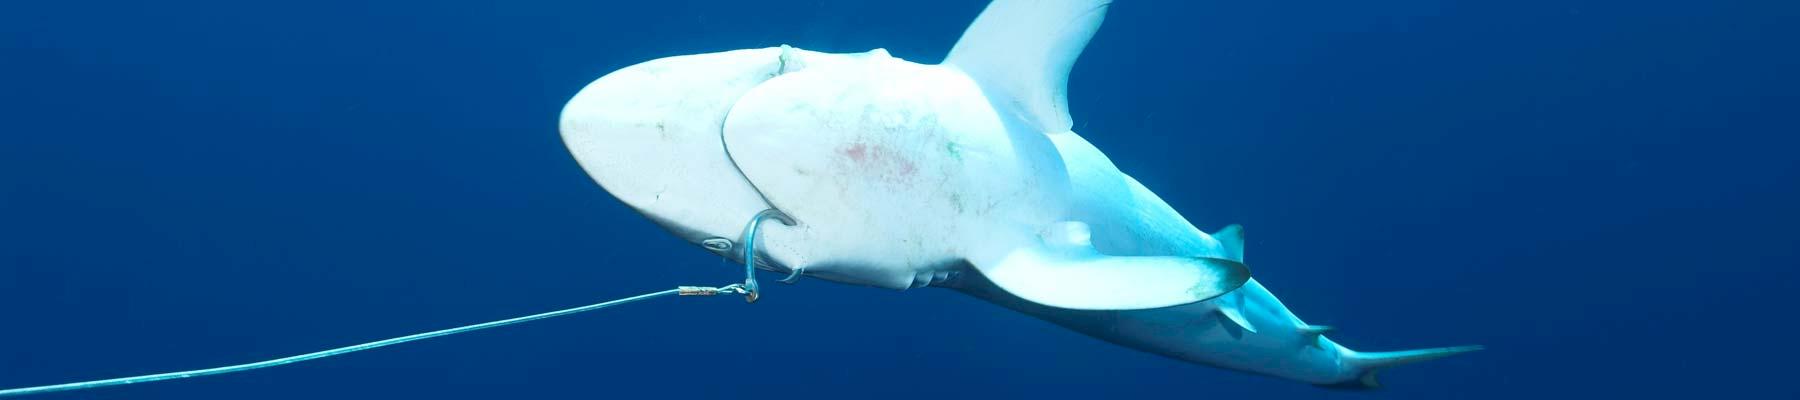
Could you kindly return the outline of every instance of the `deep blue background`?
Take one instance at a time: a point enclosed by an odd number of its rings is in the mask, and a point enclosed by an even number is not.
[[[1121,1],[1075,70],[1071,90],[1078,131],[1207,231],[1235,222],[1248,226],[1250,262],[1259,278],[1308,322],[1337,325],[1336,340],[1363,351],[1483,343],[1488,351],[1385,373],[1385,398],[1793,398],[1796,269],[1800,198],[1797,9],[1793,2],[1608,1]],[[382,2],[110,1],[6,1],[0,18],[0,388],[235,363],[615,298],[682,284],[727,284],[733,267],[672,237],[612,199],[580,172],[555,132],[562,102],[588,82],[616,68],[663,56],[783,44],[830,52],[885,48],[910,61],[936,62],[983,5],[977,1]],[[1190,365],[1116,347],[944,290],[897,292],[812,282],[771,288],[758,305],[727,298],[667,300],[250,373],[43,398],[639,398],[695,395],[716,398],[971,397],[1280,399],[1364,396]]]

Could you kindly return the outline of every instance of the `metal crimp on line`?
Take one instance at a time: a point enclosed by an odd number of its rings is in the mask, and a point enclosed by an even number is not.
[[[743,284],[733,284],[722,287],[686,286],[679,286],[677,294],[680,296],[713,296],[721,294],[745,294],[749,292],[743,288]]]

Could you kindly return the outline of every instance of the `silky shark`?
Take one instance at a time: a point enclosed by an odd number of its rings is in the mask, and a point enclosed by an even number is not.
[[[792,276],[893,289],[939,287],[952,289],[1113,343],[1190,362],[1340,388],[1377,388],[1376,373],[1389,367],[1477,350],[1473,346],[1390,352],[1355,352],[1323,336],[1331,328],[1303,323],[1250,275],[1244,264],[1243,230],[1234,224],[1212,234],[1201,231],[1073,131],[1065,96],[1068,72],[1108,12],[1109,0],[995,0],[980,14],[941,64],[922,64],[896,58],[881,49],[855,54],[830,54],[783,46],[661,58],[613,71],[582,89],[563,109],[560,128],[566,144],[583,169],[609,193],[674,234],[726,258]],[[786,224],[770,224],[759,237],[738,235],[748,219],[773,208]],[[759,241],[748,261],[741,254],[748,238]]]

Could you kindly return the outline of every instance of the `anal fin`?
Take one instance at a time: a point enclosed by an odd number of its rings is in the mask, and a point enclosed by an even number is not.
[[[1258,333],[1257,329],[1249,321],[1237,306],[1220,304],[1217,308],[1218,313],[1222,315],[1225,319],[1230,321],[1245,331],[1252,333]]]
[[[1296,328],[1301,336],[1303,341],[1312,347],[1319,348],[1323,347],[1320,343],[1320,337],[1324,334],[1334,330],[1332,326],[1314,325],[1302,325]]]

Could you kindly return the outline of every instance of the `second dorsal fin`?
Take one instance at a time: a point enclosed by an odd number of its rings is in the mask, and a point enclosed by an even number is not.
[[[1241,225],[1233,224],[1222,229],[1211,235],[1220,242],[1224,250],[1225,258],[1240,262],[1244,262],[1244,249],[1245,245],[1243,229]]]

